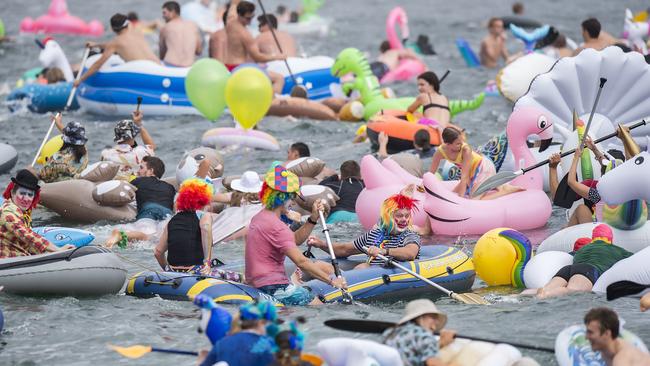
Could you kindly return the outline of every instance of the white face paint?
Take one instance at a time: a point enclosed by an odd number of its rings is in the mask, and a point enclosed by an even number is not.
[[[31,206],[35,196],[35,191],[23,187],[19,187],[12,195],[12,198],[15,204],[24,211],[29,209]]]

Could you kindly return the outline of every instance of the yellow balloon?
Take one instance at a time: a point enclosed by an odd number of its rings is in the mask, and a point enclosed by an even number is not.
[[[228,80],[225,90],[225,98],[229,109],[237,122],[244,128],[249,129],[256,125],[266,114],[270,108],[273,96],[273,92],[270,80],[263,72],[256,68],[252,67],[245,67],[235,72]]]
[[[57,135],[49,140],[43,147],[37,161],[38,164],[43,165],[47,159],[53,155],[61,149],[63,145],[62,135]]]

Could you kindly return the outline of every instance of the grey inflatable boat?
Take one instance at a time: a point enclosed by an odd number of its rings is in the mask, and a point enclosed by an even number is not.
[[[0,286],[4,286],[4,292],[25,295],[84,296],[95,296],[107,294],[114,294],[120,291],[126,281],[127,271],[120,259],[108,249],[94,246],[87,246],[60,252],[0,259]]]

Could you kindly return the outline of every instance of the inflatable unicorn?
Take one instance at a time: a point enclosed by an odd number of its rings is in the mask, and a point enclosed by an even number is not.
[[[37,42],[41,50],[39,54],[39,60],[44,68],[49,68],[56,67],[62,70],[66,81],[69,82],[73,81],[73,73],[68,60],[64,52],[58,43],[50,37],[46,37],[42,42]]]
[[[605,175],[600,179],[597,187],[603,201],[609,204],[620,204],[627,201],[635,199],[643,199],[650,202],[650,153],[646,151],[640,153]]]
[[[508,227],[517,230],[527,230],[545,225],[551,213],[551,204],[543,189],[543,174],[538,170],[534,170],[516,179],[513,184],[527,189],[492,200],[473,200],[460,197],[452,191],[458,181],[441,181],[433,174],[427,172],[422,180],[410,175],[393,160],[387,159],[380,163],[370,156],[365,156],[361,162],[361,173],[366,186],[357,199],[356,211],[363,226],[368,228],[375,224],[379,216],[379,208],[383,200],[390,195],[399,192],[405,185],[413,183],[421,187],[414,193],[414,198],[419,200],[417,210],[414,214],[414,223],[420,227],[429,220],[432,231],[437,234],[448,235],[481,234],[489,230],[500,227]],[[553,134],[553,123],[540,109],[528,108],[513,113],[509,118],[507,131],[509,143],[516,162],[526,167],[535,163],[534,157],[527,147],[525,140],[528,135],[538,135],[544,142],[541,149],[548,145]]]
[[[94,20],[88,23],[77,17],[69,14],[65,0],[52,0],[46,14],[39,17],[35,20],[30,17],[25,17],[20,24],[20,31],[30,33],[57,33],[74,34],[96,36],[101,36],[104,30],[101,22]]]
[[[403,43],[398,36],[395,30],[396,25],[400,25],[401,35],[404,40],[409,38],[408,19],[406,13],[402,7],[395,7],[389,14],[386,21],[386,32],[388,41],[391,49],[400,50],[404,49]],[[402,59],[396,69],[387,72],[380,81],[383,85],[384,84],[402,80],[409,80],[426,71],[427,67],[422,61],[415,59]]]
[[[647,21],[641,22],[635,21],[632,12],[626,8],[625,13],[623,39],[627,40],[629,45],[632,49],[645,55],[648,51],[645,39],[647,39],[650,34],[650,25]]]

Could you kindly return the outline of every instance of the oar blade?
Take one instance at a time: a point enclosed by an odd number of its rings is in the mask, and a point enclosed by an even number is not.
[[[140,358],[146,354],[152,352],[152,346],[137,345],[128,347],[122,347],[108,344],[108,347],[123,356],[132,359],[136,359]]]
[[[473,293],[464,293],[460,294],[456,293],[452,293],[452,298],[458,301],[466,304],[481,305],[490,305],[491,303],[489,302],[481,296],[477,294]]]
[[[496,188],[513,180],[519,175],[514,172],[508,171],[502,171],[487,179],[472,193],[472,197],[475,197]]]
[[[305,87],[301,85],[297,85],[292,88],[290,95],[292,97],[307,99],[308,99],[308,95],[307,91]]]
[[[607,300],[610,301],[618,298],[627,296],[636,295],[649,288],[650,288],[650,283],[649,285],[639,284],[635,282],[624,280],[626,281],[621,281],[615,282],[609,285],[606,290]]]
[[[396,323],[391,322],[356,319],[329,319],[324,322],[325,325],[332,328],[340,330],[362,333],[383,333],[387,329],[395,326]]]

